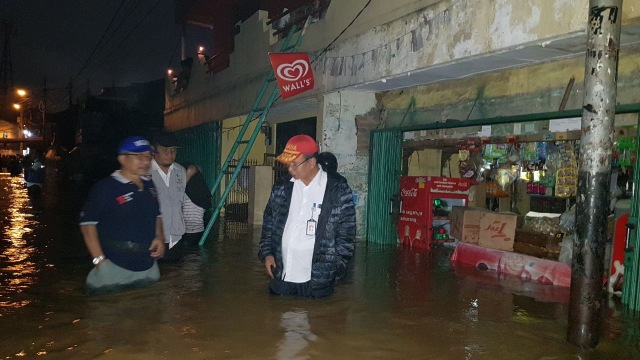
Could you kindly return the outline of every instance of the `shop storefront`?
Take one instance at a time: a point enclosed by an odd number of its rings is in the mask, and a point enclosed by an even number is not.
[[[564,112],[544,120],[540,114],[510,119],[495,119],[464,127],[451,124],[446,128],[417,128],[403,129],[399,144],[402,160],[395,180],[386,180],[387,192],[395,186],[398,191],[390,196],[381,196],[382,201],[388,201],[389,218],[396,242],[405,247],[427,251],[434,246],[454,247],[452,259],[457,264],[471,266],[481,270],[493,270],[500,274],[518,276],[527,281],[564,286],[570,286],[572,241],[575,237],[575,206],[577,193],[581,119],[577,112]],[[620,109],[617,116],[611,172],[611,207],[601,210],[609,213],[606,265],[609,292],[620,294],[624,269],[624,249],[627,236],[626,226],[634,182],[638,113],[631,107]],[[457,187],[450,193],[441,189],[433,190],[433,183],[469,183],[468,187]],[[375,133],[372,137],[372,148],[393,145],[394,141],[388,141]],[[370,189],[372,197],[385,189]],[[372,156],[372,169],[376,169],[376,158]],[[417,205],[413,195],[422,194]],[[377,236],[369,231],[369,242]],[[393,178],[388,171],[383,177]],[[378,175],[372,172],[372,179]]]

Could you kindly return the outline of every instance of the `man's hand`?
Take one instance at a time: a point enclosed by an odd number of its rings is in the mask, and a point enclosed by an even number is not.
[[[165,248],[164,239],[161,237],[157,237],[155,238],[154,238],[149,248],[150,253],[151,252],[150,256],[156,259],[161,258],[164,256],[165,252]]]
[[[276,264],[275,260],[273,256],[269,256],[265,257],[264,263],[266,270],[266,271],[269,276],[269,277],[273,279],[274,277],[272,270],[276,268]]]

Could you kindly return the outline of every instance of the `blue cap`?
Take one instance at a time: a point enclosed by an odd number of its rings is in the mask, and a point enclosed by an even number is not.
[[[139,136],[134,136],[124,139],[120,144],[118,150],[118,154],[129,153],[140,153],[144,152],[151,151],[151,147],[149,142],[146,138]]]

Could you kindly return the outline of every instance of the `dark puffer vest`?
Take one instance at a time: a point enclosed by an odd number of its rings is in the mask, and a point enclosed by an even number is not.
[[[322,210],[318,219],[312,263],[310,287],[315,294],[331,294],[336,280],[343,278],[346,274],[348,262],[353,257],[356,230],[355,217],[355,210],[352,191],[345,178],[338,174],[327,174],[327,183],[322,205]],[[282,238],[285,225],[288,215],[293,188],[293,184],[288,177],[274,185],[264,213],[262,229],[262,234],[258,256],[263,263],[266,256],[273,256],[276,263],[276,268],[273,275],[277,279],[281,279],[283,270],[282,249]]]

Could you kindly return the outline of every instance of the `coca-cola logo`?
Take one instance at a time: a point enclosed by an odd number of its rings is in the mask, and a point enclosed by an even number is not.
[[[418,189],[417,188],[414,188],[410,189],[402,189],[401,195],[405,197],[417,197],[418,193]]]

